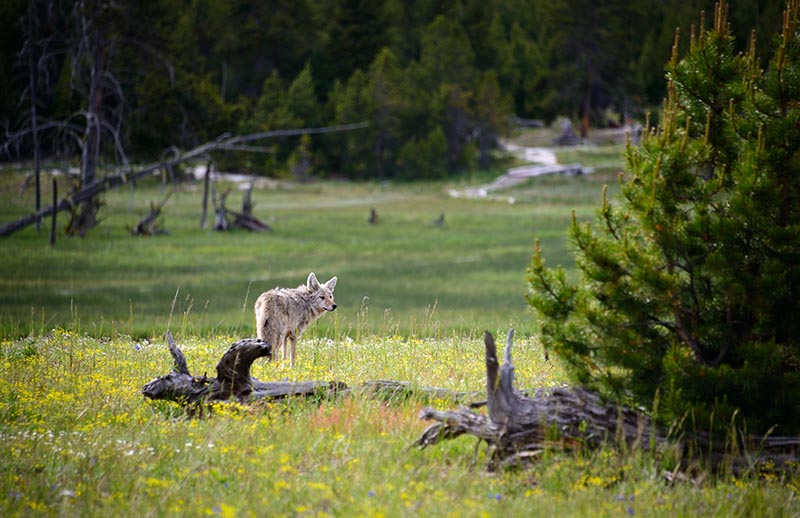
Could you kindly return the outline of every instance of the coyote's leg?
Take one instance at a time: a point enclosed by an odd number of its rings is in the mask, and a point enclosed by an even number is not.
[[[286,340],[284,334],[276,334],[276,339],[275,350],[280,352],[281,364],[285,360],[286,356]],[[277,359],[277,352],[274,357]]]
[[[290,347],[290,367],[294,367],[295,362],[296,358],[296,333],[291,333],[287,335],[287,347]]]

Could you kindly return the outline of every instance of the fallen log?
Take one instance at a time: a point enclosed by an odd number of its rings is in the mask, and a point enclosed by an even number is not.
[[[413,398],[423,401],[444,400],[456,403],[465,403],[480,396],[477,392],[464,392],[454,391],[442,388],[430,387],[420,387],[408,382],[395,381],[391,380],[375,380],[362,383],[361,390],[373,397],[389,402],[398,402]]]
[[[414,398],[424,401],[448,401],[456,403],[465,402],[479,397],[478,392],[459,392],[441,388],[417,386],[411,383],[387,380],[369,381],[354,389],[349,389],[345,383],[335,381],[269,382],[261,381],[251,377],[250,370],[253,362],[260,357],[271,357],[271,346],[265,342],[250,338],[237,341],[223,355],[216,367],[217,378],[195,377],[190,373],[184,354],[175,343],[169,331],[166,336],[174,364],[171,372],[155,379],[145,385],[142,390],[143,395],[154,400],[168,400],[184,405],[230,400],[249,402],[260,400],[278,400],[294,397],[328,397],[335,394],[342,395],[357,391],[388,402],[396,402]]]
[[[713,436],[701,433],[674,435],[657,424],[645,413],[620,405],[603,401],[599,395],[581,388],[556,388],[538,391],[528,398],[514,391],[514,367],[511,355],[513,329],[507,339],[504,364],[500,368],[493,336],[486,331],[484,340],[487,378],[487,414],[480,414],[468,408],[445,412],[426,407],[419,416],[423,419],[435,421],[414,444],[422,448],[466,434],[476,437],[489,445],[488,464],[489,469],[517,465],[532,460],[548,448],[569,449],[587,448],[591,449],[607,446],[652,452],[657,455],[675,455],[684,466],[703,462],[715,470],[727,468],[736,473],[761,465],[773,466],[777,469],[796,465],[800,448],[800,437],[730,437],[715,441]]]
[[[257,400],[276,400],[295,397],[325,396],[347,388],[343,383],[335,382],[263,382],[251,377],[250,370],[253,362],[260,357],[272,357],[271,345],[258,339],[250,338],[236,341],[224,354],[216,366],[217,375],[214,379],[206,376],[196,377],[190,373],[184,355],[175,343],[169,331],[167,337],[170,352],[174,361],[173,371],[153,380],[145,385],[142,390],[143,395],[154,400],[169,400],[185,405],[209,403],[231,400],[242,402]]]

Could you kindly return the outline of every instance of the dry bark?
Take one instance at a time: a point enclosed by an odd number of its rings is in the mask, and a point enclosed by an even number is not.
[[[796,463],[800,445],[800,437],[733,437],[716,441],[711,436],[701,433],[675,436],[655,423],[643,412],[604,401],[597,394],[581,388],[556,388],[538,391],[529,398],[514,391],[514,368],[511,356],[513,331],[508,334],[504,364],[500,368],[494,339],[490,333],[485,333],[485,352],[487,376],[487,400],[488,416],[463,407],[453,411],[443,411],[427,408],[421,412],[421,419],[439,421],[426,429],[415,445],[423,448],[467,433],[489,443],[489,468],[512,465],[531,460],[547,448],[597,448],[604,445],[648,451],[661,455],[671,451],[685,464],[703,462],[715,469],[727,468],[739,472],[760,464],[773,465],[778,468]]]
[[[219,194],[219,203],[215,194],[212,197],[215,213],[215,219],[214,230],[223,231],[239,228],[254,232],[271,232],[272,228],[267,224],[252,215],[252,211],[253,205],[251,201],[251,196],[253,185],[252,183],[243,195],[242,212],[240,213],[231,210],[226,207],[226,201],[227,197],[230,192],[230,188]]]
[[[167,338],[174,365],[172,372],[155,379],[144,386],[142,392],[146,397],[156,400],[170,400],[186,405],[231,400],[243,402],[259,399],[273,400],[291,397],[327,395],[346,388],[343,384],[336,382],[263,382],[251,377],[250,370],[253,362],[260,357],[272,357],[271,345],[258,339],[251,338],[240,340],[234,343],[222,357],[216,367],[217,374],[215,378],[193,376],[189,370],[184,355],[174,342],[172,335],[168,331]]]
[[[162,209],[171,196],[170,192],[161,203],[157,205],[151,201],[150,208],[150,212],[142,218],[131,231],[133,235],[146,236],[151,236],[168,233],[164,229],[159,226],[158,221]]]

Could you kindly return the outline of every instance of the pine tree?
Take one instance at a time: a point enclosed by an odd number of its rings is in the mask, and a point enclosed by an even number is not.
[[[798,0],[790,0],[766,73],[760,69],[753,35],[749,52],[737,54],[726,19],[727,6],[717,7],[711,29],[691,30],[689,50],[679,61],[677,39],[668,71],[668,94],[658,128],[646,132],[639,147],[628,146],[626,172],[620,176],[622,199],[613,202],[604,196],[594,225],[573,220],[570,236],[576,250],[579,281],[571,284],[564,270],[546,268],[538,244],[529,271],[530,301],[540,319],[545,346],[559,354],[578,382],[630,403],[650,406],[658,394],[662,417],[703,428],[727,428],[738,414],[750,432],[765,432],[775,425],[779,434],[800,433],[800,265],[800,34],[798,30]]]

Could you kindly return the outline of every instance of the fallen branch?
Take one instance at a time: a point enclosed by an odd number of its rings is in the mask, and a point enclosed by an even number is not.
[[[507,338],[504,364],[500,368],[494,339],[490,333],[485,334],[485,351],[487,378],[487,416],[464,407],[453,411],[443,411],[427,408],[421,412],[421,419],[438,421],[423,432],[415,444],[422,448],[467,434],[489,443],[489,468],[509,466],[529,461],[548,448],[570,449],[608,446],[649,451],[660,454],[673,450],[684,463],[706,459],[715,470],[727,466],[736,473],[760,464],[774,465],[778,469],[796,463],[800,449],[800,437],[739,437],[714,442],[711,436],[701,433],[676,437],[658,426],[644,413],[622,406],[605,402],[595,393],[579,388],[557,388],[539,391],[527,398],[514,391],[514,370],[511,355],[513,330]]]
[[[420,387],[410,383],[390,380],[365,381],[362,386],[362,390],[374,397],[391,402],[401,401],[413,398],[420,400],[444,400],[455,403],[465,403],[480,396],[478,392],[459,392],[441,388],[429,387]]]
[[[294,382],[264,382],[251,377],[250,370],[253,362],[260,357],[271,357],[271,346],[265,342],[251,338],[237,341],[225,352],[216,367],[217,378],[194,377],[190,372],[184,355],[168,331],[167,336],[168,346],[173,359],[173,368],[171,372],[148,383],[141,389],[144,396],[156,400],[168,400],[184,405],[222,401],[233,399],[242,402],[261,400],[275,400],[293,397],[324,397],[352,392],[345,383],[333,381],[327,382],[316,381]],[[357,390],[385,401],[394,402],[412,398],[431,401],[465,402],[480,396],[475,392],[458,392],[440,388],[421,387],[405,382],[380,380],[364,382]]]

